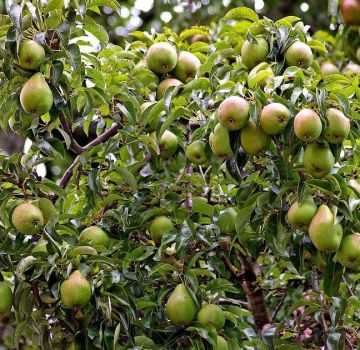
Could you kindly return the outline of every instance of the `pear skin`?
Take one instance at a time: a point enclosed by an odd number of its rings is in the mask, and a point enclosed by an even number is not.
[[[330,108],[326,110],[325,116],[328,122],[327,126],[323,132],[323,136],[329,143],[336,144],[342,143],[348,136],[350,131],[350,121],[344,114],[344,113],[337,109],[333,108]]]
[[[223,101],[220,105],[218,111],[218,116],[220,124],[225,128],[230,131],[238,130],[244,127],[248,123],[249,119],[249,103],[244,99],[238,96],[230,96]]]
[[[34,205],[30,203],[23,203],[15,208],[12,214],[12,222],[16,229],[21,233],[27,235],[34,235],[40,232],[44,225],[44,220],[43,215],[40,209]]]
[[[223,311],[219,306],[212,304],[205,304],[199,311],[197,315],[197,318],[198,322],[205,324],[209,324],[213,325],[216,329],[218,331],[219,331],[224,327],[225,321],[225,316]]]
[[[329,76],[327,75],[335,74],[339,73],[339,68],[334,64],[330,62],[323,62],[320,67],[321,71],[324,76]]]
[[[321,120],[318,114],[314,111],[310,109],[303,109],[295,115],[294,124],[294,131],[297,137],[302,141],[308,143],[312,142],[318,139],[321,134],[322,130],[322,125]]]
[[[9,285],[5,282],[1,281],[0,284],[0,312],[9,312],[11,309],[13,297],[12,291]]]
[[[339,223],[334,225],[334,215],[328,206],[324,205],[321,205],[312,220],[309,227],[309,235],[311,240],[314,245],[319,251],[328,252],[334,252],[339,249],[343,234],[342,226]]]
[[[90,285],[86,278],[85,278],[78,269],[71,274],[67,280],[63,281],[60,287],[60,294],[62,303],[68,308],[85,307],[89,302],[91,298],[91,290]]]
[[[261,36],[256,36],[256,43],[252,43],[246,39],[241,49],[241,57],[242,61],[247,68],[252,69],[258,64],[266,61],[266,58],[269,53],[269,44],[265,38]]]
[[[160,245],[161,241],[162,238],[165,233],[170,231],[174,229],[174,226],[171,220],[165,216],[158,216],[152,220],[149,230],[152,238],[155,243],[155,244]]]
[[[290,66],[295,66],[306,69],[310,66],[313,60],[313,54],[310,47],[306,44],[300,41],[295,41],[286,51],[284,56],[285,56],[286,63]]]
[[[157,42],[150,47],[147,52],[146,57],[146,61],[149,68],[153,71],[157,73],[167,73],[174,69],[177,63],[177,58],[178,56],[175,47],[170,44],[166,42]]]
[[[173,324],[179,327],[185,326],[193,321],[196,315],[197,310],[196,305],[189,292],[184,284],[178,284],[169,298],[166,305],[166,312],[168,317]]]
[[[159,100],[164,97],[166,91],[169,87],[173,87],[177,86],[182,85],[182,82],[179,80],[175,78],[168,78],[162,81],[161,81],[157,88],[157,96],[156,94],[157,100]]]
[[[217,343],[215,348],[213,349],[216,350],[230,350],[229,346],[226,340],[222,337],[218,335],[217,338]]]
[[[219,122],[215,127],[213,132],[210,134],[209,141],[210,146],[214,155],[220,158],[225,159],[229,159],[233,156],[233,152],[230,145],[230,139],[228,130],[223,127]]]
[[[186,156],[192,163],[200,165],[206,163],[207,159],[205,151],[205,145],[204,141],[196,140],[187,146],[186,151]]]
[[[252,89],[256,88],[258,86],[261,88],[263,88],[274,79],[274,73],[270,65],[266,62],[262,62],[257,65],[250,71],[247,79],[247,83],[249,88]],[[265,73],[261,73],[261,75],[266,74],[262,79],[259,75],[261,71]]]
[[[235,231],[235,219],[237,215],[237,213],[234,208],[227,208],[227,209],[221,212],[218,217],[217,224],[221,233],[223,234],[227,234],[231,233]]]
[[[263,108],[261,113],[260,122],[261,127],[264,132],[270,135],[274,135],[278,134],[283,133],[287,125],[290,118],[290,112],[287,107],[282,104],[278,103],[270,103]]]
[[[176,135],[170,131],[169,130],[165,130],[160,139],[159,145],[160,151],[160,157],[163,158],[168,158],[174,155],[178,148],[178,139]]]
[[[312,197],[307,195],[300,203],[297,201],[294,202],[287,213],[287,221],[295,228],[307,232],[310,224],[312,220],[316,214],[318,209]]]
[[[185,51],[180,51],[177,62],[176,66],[173,72],[176,77],[184,83],[189,79],[194,78],[201,65],[201,63],[197,56],[189,52]]]
[[[262,130],[260,126],[257,126],[251,119],[249,122],[241,131],[240,137],[241,145],[246,153],[252,155],[256,155],[263,151],[267,150],[270,146],[271,142],[271,137]]]
[[[27,113],[33,116],[40,116],[46,113],[51,109],[53,102],[53,95],[51,90],[44,77],[41,73],[36,73],[25,83],[21,91],[20,96],[20,101],[23,109]]]
[[[310,173],[313,177],[318,178],[322,178],[328,175],[331,171],[335,163],[335,159],[330,149],[327,145],[323,145],[314,143],[308,145],[305,149],[304,156],[304,161],[303,159],[304,166],[308,173]]]
[[[354,233],[344,237],[341,242],[340,248],[337,252],[336,257],[340,264],[347,268],[352,269],[356,269],[360,267],[360,233]]]
[[[34,70],[38,69],[41,66],[45,59],[45,50],[40,44],[33,40],[26,40],[20,43],[18,55],[19,59],[19,64],[23,69]]]
[[[96,246],[103,247],[108,247],[110,243],[110,241],[108,235],[105,231],[100,228],[96,226],[91,226],[86,228],[80,233],[79,240],[84,243],[88,243],[96,247]]]

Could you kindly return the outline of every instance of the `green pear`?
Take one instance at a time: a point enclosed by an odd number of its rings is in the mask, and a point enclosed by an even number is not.
[[[143,335],[139,335],[134,337],[135,346],[141,347],[141,349],[154,349],[156,345],[153,340]]]
[[[207,304],[202,307],[199,311],[197,315],[197,318],[198,322],[205,324],[209,324],[213,325],[216,329],[218,331],[219,331],[224,327],[225,321],[225,316],[223,311],[219,306],[212,304]]]
[[[215,350],[230,350],[229,346],[226,340],[222,337],[218,335],[217,337],[217,341],[216,346],[214,349]]]
[[[266,62],[262,62],[257,65],[249,72],[247,80],[248,86],[251,89],[255,89],[258,85],[260,88],[264,88],[269,82],[273,81],[274,77],[274,73],[270,65]]]
[[[310,224],[313,218],[316,214],[318,209],[312,197],[308,194],[300,203],[296,201],[292,204],[286,216],[287,220],[294,228],[307,232]]]
[[[62,303],[68,308],[85,307],[89,302],[91,298],[91,293],[92,295],[90,284],[87,280],[81,273],[78,269],[71,274],[67,280],[63,281],[60,287],[60,294]]]
[[[173,72],[176,77],[180,80],[185,83],[188,79],[193,78],[194,78],[201,65],[201,63],[197,56],[189,52],[185,51],[180,51],[178,58],[177,63]]]
[[[110,241],[108,235],[105,231],[100,228],[96,226],[91,226],[86,228],[85,228],[80,234],[79,238],[80,242],[87,243],[94,246],[94,247],[98,246],[101,250],[101,247],[105,247],[105,248],[109,247]]]
[[[47,253],[47,247],[48,241],[44,239],[40,239],[32,250],[31,252],[34,253]]]
[[[350,121],[344,114],[344,113],[337,109],[333,108],[330,108],[326,110],[325,116],[327,120],[328,124],[326,128],[325,128],[323,132],[323,136],[329,143],[338,144],[343,142],[347,138],[350,131]]]
[[[186,157],[192,162],[199,165],[204,164],[207,160],[206,154],[205,151],[205,144],[204,142],[200,140],[196,140],[187,146],[186,151]]]
[[[182,83],[180,80],[173,78],[168,78],[162,81],[161,81],[157,88],[156,98],[159,100],[164,97],[166,90],[170,87],[175,87],[183,84]]]
[[[159,145],[160,151],[160,157],[163,158],[168,158],[172,156],[177,151],[178,147],[178,139],[176,135],[170,131],[166,129],[160,139]]]
[[[319,251],[328,252],[333,252],[337,251],[340,245],[343,236],[343,232],[341,224],[334,224],[334,214],[327,205],[321,205],[312,220],[309,227],[309,235],[311,240],[314,245]]]
[[[271,137],[267,134],[258,126],[251,119],[249,122],[241,131],[240,137],[241,145],[246,153],[252,155],[256,155],[265,150],[269,148],[271,143]]]
[[[330,62],[323,62],[320,67],[321,71],[324,76],[329,76],[327,75],[335,74],[339,73],[339,68],[334,64]]]
[[[168,232],[174,230],[174,226],[171,220],[165,216],[158,216],[152,220],[149,230],[152,238],[155,243],[155,244],[160,245],[163,235]]]
[[[286,62],[289,66],[297,66],[304,69],[308,68],[311,64],[313,60],[313,54],[310,47],[306,44],[300,41],[296,41],[286,50],[285,54],[285,58]]]
[[[360,65],[353,63],[349,63],[342,69],[342,73],[347,75],[348,74],[360,74]]]
[[[297,113],[294,119],[294,131],[297,137],[304,142],[308,143],[316,140],[320,137],[322,130],[322,125],[321,120],[318,114],[314,111],[310,109],[305,108]]]
[[[344,0],[340,2],[340,10],[344,23],[350,25],[360,25],[360,2],[357,0]]]
[[[346,236],[342,239],[341,243],[336,255],[338,261],[345,267],[351,269],[356,269],[360,267],[360,233],[354,233]]]
[[[1,281],[0,284],[0,312],[8,312],[11,310],[13,295],[12,296],[12,291],[9,285],[5,282]]]
[[[209,137],[209,141],[210,147],[215,156],[219,157],[220,158],[229,159],[233,156],[233,152],[230,145],[230,139],[228,130],[223,127],[219,122],[215,127],[213,132],[211,133]]]
[[[44,219],[41,210],[37,207],[30,203],[23,203],[15,208],[12,214],[12,222],[15,228],[21,233],[27,235],[34,235],[40,232],[44,225]]]
[[[278,134],[283,133],[289,121],[290,117],[290,112],[287,107],[280,103],[270,103],[263,108],[261,113],[260,122],[261,127],[264,132],[270,135],[274,135]]]
[[[179,327],[185,326],[193,321],[196,315],[197,310],[196,305],[190,294],[188,290],[184,284],[178,284],[170,296],[167,302],[166,307],[166,312],[168,317],[173,324]]]
[[[217,224],[221,233],[223,234],[227,234],[231,233],[235,231],[235,221],[237,214],[237,213],[234,208],[227,208],[227,209],[221,212],[218,217]]]
[[[330,146],[313,143],[306,146],[304,153],[304,158],[303,163],[305,168],[313,177],[318,178],[322,178],[330,173],[335,163],[335,159],[329,147]]]
[[[41,73],[36,73],[25,83],[20,93],[20,100],[22,107],[26,113],[30,114],[34,116],[40,116],[46,113],[51,109],[53,102],[53,95],[51,90],[44,77]]]
[[[230,131],[238,130],[244,127],[248,123],[249,119],[249,103],[244,99],[238,96],[230,96],[223,101],[219,106],[218,111],[218,116],[220,124],[226,129]]]
[[[174,69],[177,63],[177,58],[178,56],[175,47],[170,44],[166,42],[158,42],[149,47],[146,56],[147,66],[153,71],[157,73],[167,73]]]
[[[23,69],[34,70],[39,68],[43,63],[45,59],[45,50],[40,44],[33,40],[25,40],[20,43],[18,55],[19,59],[19,64]]]
[[[246,39],[241,49],[241,57],[242,61],[247,68],[252,69],[258,64],[262,62],[266,61],[267,56],[269,53],[269,44],[265,38],[261,36],[256,36],[256,43],[252,43]]]

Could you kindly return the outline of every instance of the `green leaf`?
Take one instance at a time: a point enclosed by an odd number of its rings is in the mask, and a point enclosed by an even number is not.
[[[232,9],[222,18],[225,21],[234,19],[238,20],[241,19],[248,20],[252,22],[256,22],[260,19],[259,18],[255,11],[251,10],[250,8],[244,7],[240,7]]]
[[[254,208],[252,205],[251,207],[247,207],[240,210],[237,215],[235,221],[235,225],[236,231],[239,237],[244,231],[245,227],[249,222],[249,220],[254,210]]]
[[[129,184],[133,191],[136,191],[137,189],[137,181],[134,175],[127,169],[123,167],[117,167],[116,170],[121,176],[124,180],[126,182]]]
[[[324,291],[328,296],[335,296],[339,293],[338,292],[342,278],[343,272],[344,269],[342,265],[338,263],[334,263],[333,259],[330,257],[327,262],[324,274],[324,281],[323,285]]]

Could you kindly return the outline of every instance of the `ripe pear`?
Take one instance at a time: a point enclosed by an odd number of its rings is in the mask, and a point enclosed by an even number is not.
[[[12,291],[9,285],[5,282],[1,281],[0,284],[0,312],[8,312],[11,310],[13,295],[12,296]]]
[[[256,155],[265,150],[269,148],[271,143],[271,137],[267,134],[258,126],[251,119],[249,122],[241,131],[240,137],[241,145],[246,153],[252,155]]]
[[[248,123],[249,119],[249,103],[244,99],[238,96],[231,96],[222,101],[218,109],[218,116],[220,124],[225,128],[230,131],[238,130],[244,127]]]
[[[337,109],[333,108],[330,108],[326,110],[325,116],[328,122],[327,126],[323,132],[323,137],[330,143],[336,144],[341,143],[346,139],[350,131],[350,122],[348,118],[344,114],[344,113]]]
[[[21,91],[20,96],[20,100],[22,107],[26,113],[30,114],[34,116],[40,116],[46,113],[51,109],[53,102],[53,95],[51,90],[44,77],[41,73],[36,73],[25,83]]]
[[[217,338],[217,343],[215,348],[213,349],[216,350],[230,350],[229,346],[226,340],[222,337],[218,335]]]
[[[174,226],[171,220],[165,216],[158,216],[152,220],[149,230],[152,238],[155,243],[155,244],[160,245],[161,241],[162,238],[164,234],[172,230],[174,230]]]
[[[197,72],[201,65],[201,63],[197,56],[189,52],[185,51],[180,51],[178,58],[177,63],[173,72],[176,77],[180,80],[185,83],[188,79],[193,78],[194,78]]]
[[[297,66],[304,69],[308,68],[311,64],[313,60],[313,55],[310,47],[306,44],[300,41],[296,41],[286,50],[285,54],[285,58],[286,62],[289,66]]]
[[[81,273],[78,269],[71,274],[67,280],[63,281],[60,287],[60,294],[62,303],[68,308],[81,307],[85,307],[89,302],[91,298],[91,293],[92,295],[90,284],[87,280]]]
[[[356,269],[360,267],[360,233],[354,233],[344,237],[341,242],[339,249],[336,254],[338,262],[345,267],[351,269]]]
[[[260,122],[261,127],[264,132],[270,135],[273,135],[283,133],[287,125],[290,118],[290,112],[287,107],[280,103],[270,103],[263,108],[261,113]]]
[[[135,346],[140,347],[142,348],[140,349],[153,349],[157,346],[156,345],[153,340],[143,335],[139,335],[141,336],[135,336],[134,338]]]
[[[160,151],[160,157],[163,158],[168,158],[172,156],[177,151],[178,147],[178,139],[176,135],[170,131],[169,130],[165,130],[162,136],[161,136],[159,145]]]
[[[186,157],[192,162],[199,165],[204,164],[207,160],[207,159],[205,151],[205,145],[204,141],[196,140],[187,146],[186,151]]]
[[[333,74],[339,73],[339,68],[334,64],[330,62],[323,62],[320,67],[321,71],[324,76],[327,76]]]
[[[205,324],[209,324],[213,325],[216,329],[218,331],[219,331],[224,327],[225,321],[225,316],[223,311],[219,306],[212,304],[207,304],[202,307],[199,311],[197,315],[197,318],[198,322]]]
[[[274,73],[270,65],[266,62],[262,62],[257,65],[249,72],[247,80],[248,86],[250,89],[254,89],[257,86],[261,87],[259,88],[264,88],[269,82],[273,81],[274,77]],[[264,74],[267,74],[262,78],[260,77]],[[267,72],[265,73],[262,72]]]
[[[223,127],[219,122],[215,127],[213,132],[210,134],[209,141],[210,146],[214,155],[220,158],[229,159],[233,156],[233,152],[230,145],[230,139],[228,130]]]
[[[166,91],[169,87],[173,87],[177,86],[182,85],[182,82],[180,80],[173,78],[168,78],[162,81],[161,81],[157,88],[157,95],[156,93],[157,100],[159,100],[164,97]]]
[[[177,63],[177,58],[178,56],[175,47],[170,44],[166,42],[157,42],[150,47],[147,52],[146,57],[147,64],[149,68],[153,71],[157,73],[167,73],[174,69]]]
[[[88,243],[94,246],[105,247],[105,248],[109,247],[110,241],[108,235],[105,231],[100,228],[96,226],[92,226],[85,228],[80,234],[79,239],[81,242]]]
[[[196,315],[197,310],[196,305],[189,292],[184,284],[178,284],[169,298],[166,305],[166,312],[168,317],[173,324],[179,327],[185,326],[193,321]]]
[[[294,131],[297,137],[304,142],[308,143],[314,141],[320,137],[322,130],[322,125],[321,120],[318,114],[314,111],[310,109],[305,108],[298,112],[294,120]]]
[[[18,55],[19,59],[19,64],[23,69],[34,70],[39,68],[43,63],[45,59],[45,50],[40,44],[33,40],[25,40],[20,43]]]
[[[294,228],[307,232],[310,224],[313,218],[316,214],[318,209],[312,197],[308,194],[300,203],[296,201],[292,204],[286,216],[287,220]]]
[[[307,145],[304,153],[304,157],[303,164],[306,169],[313,177],[318,178],[322,178],[330,173],[335,163],[335,159],[329,147],[330,146],[314,143]]]
[[[340,10],[343,20],[345,24],[354,25],[359,25],[360,23],[360,4],[359,0],[343,0],[340,4]]]
[[[44,224],[44,219],[41,210],[37,207],[30,203],[23,203],[15,208],[12,214],[12,222],[15,228],[21,233],[27,235],[34,235],[40,232]]]
[[[341,224],[334,224],[334,214],[327,205],[321,205],[312,220],[309,227],[309,235],[311,240],[314,245],[319,251],[328,252],[333,252],[337,251],[340,245],[343,236],[343,232]]]
[[[221,233],[223,234],[227,234],[231,233],[235,231],[235,218],[236,220],[237,213],[234,208],[227,208],[226,210],[222,211],[218,217],[217,224]]]
[[[342,69],[342,73],[345,74],[360,74],[360,65],[353,63],[349,63]]]
[[[254,39],[256,39],[257,43],[251,43],[250,41],[246,40],[243,45],[241,49],[241,57],[242,61],[247,68],[252,69],[258,64],[262,62],[266,61],[266,58],[269,53],[269,45],[266,39],[262,36],[258,36]]]

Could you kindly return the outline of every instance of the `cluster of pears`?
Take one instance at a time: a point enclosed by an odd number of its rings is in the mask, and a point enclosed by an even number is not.
[[[167,301],[166,308],[166,312],[169,319],[176,327],[183,327],[193,322],[196,316],[198,322],[204,324],[213,326],[218,332],[221,331],[225,324],[225,315],[223,311],[219,306],[212,304],[206,304],[198,311],[195,303],[186,286],[182,283],[177,285]],[[218,334],[217,339],[216,350],[229,350],[229,346],[226,340]]]
[[[38,72],[31,76],[29,80],[23,86],[20,93],[20,102],[23,109],[27,114],[37,117],[49,112],[53,104],[53,94],[42,73]],[[39,43],[33,40],[24,40],[19,44],[18,58],[19,66],[24,69],[33,71],[38,70],[45,60],[45,50]]]
[[[350,234],[343,238],[343,229],[341,224],[337,222],[333,211],[324,203],[318,208],[312,196],[308,195],[303,198],[301,202],[295,201],[291,206],[286,216],[288,223],[297,229],[309,234],[310,239],[316,248],[322,252],[336,252],[337,259],[344,267],[351,268],[356,268],[360,267],[360,234],[356,233]]]

